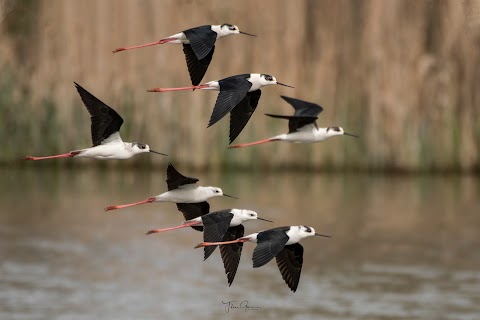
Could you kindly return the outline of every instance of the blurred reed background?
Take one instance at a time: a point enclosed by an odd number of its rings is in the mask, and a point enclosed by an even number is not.
[[[232,1],[196,1],[68,0],[28,1],[0,0],[0,139],[2,146],[0,161],[6,164],[20,163],[23,155],[47,155],[90,146],[89,117],[73,85],[76,81],[119,112],[125,120],[122,135],[125,141],[140,141],[170,155],[170,159],[197,168],[234,167],[264,167],[273,168],[295,166],[306,168],[425,171],[432,170],[472,171],[480,169],[480,1],[355,0],[303,1],[252,0]],[[247,142],[285,132],[286,122],[266,118],[263,113],[290,113],[291,109],[278,95],[285,95],[320,103],[325,109],[318,121],[321,126],[339,125],[362,138],[339,137],[316,145],[293,145],[277,143],[238,150],[228,150],[228,119],[205,129],[217,94],[205,91],[164,93],[146,93],[147,88],[190,85],[181,45],[166,45],[112,54],[116,47],[147,43],[202,24],[220,24],[225,22],[238,25],[241,30],[259,35],[259,37],[233,36],[220,40],[204,82],[237,74],[255,72],[273,74],[279,81],[295,86],[293,90],[277,86],[264,88],[258,109],[236,142]],[[143,155],[129,162],[144,165],[165,163],[164,157]],[[80,162],[66,160],[48,162],[55,165]]]

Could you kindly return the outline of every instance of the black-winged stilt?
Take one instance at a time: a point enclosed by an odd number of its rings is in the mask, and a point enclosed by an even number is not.
[[[201,81],[207,70],[212,59],[215,48],[215,44],[216,40],[222,37],[234,34],[242,34],[250,36],[256,36],[254,35],[240,31],[237,26],[229,24],[223,24],[221,25],[205,25],[189,29],[160,40],[155,42],[136,46],[120,48],[115,49],[113,53],[121,51],[168,43],[177,44],[183,44],[183,49],[192,85],[198,85]]]
[[[209,187],[197,186],[196,182],[200,181],[196,178],[190,177],[185,177],[176,170],[170,162],[167,168],[167,185],[168,191],[154,197],[151,197],[145,200],[133,203],[121,205],[114,205],[106,207],[105,211],[120,209],[147,203],[158,202],[192,203],[202,203],[211,197],[220,196],[224,196],[234,198],[234,197],[223,193],[221,188],[208,186]]]
[[[261,94],[260,88],[264,86],[276,84],[293,88],[291,86],[278,82],[275,77],[265,74],[251,73],[253,74],[242,74],[233,76],[219,80],[211,81],[201,85],[195,86],[176,88],[155,88],[147,90],[149,92],[157,92],[174,91],[194,89],[215,90],[221,91],[219,92],[208,126],[210,127],[230,112],[230,127],[229,142],[231,143],[241,132],[257,107]]]
[[[56,158],[80,157],[100,159],[127,159],[137,154],[149,152],[165,155],[165,154],[154,151],[146,144],[135,142],[123,142],[119,133],[120,128],[124,121],[117,112],[98,99],[78,84],[74,83],[81,97],[83,102],[91,116],[91,132],[93,147],[77,150],[64,154],[40,157],[26,156],[24,160],[42,160]]]
[[[251,234],[231,241],[213,242],[202,242],[194,248],[216,245],[237,245],[247,241],[256,242],[257,246],[254,250],[252,259],[254,268],[260,267],[266,264],[275,257],[282,277],[290,289],[294,292],[297,290],[303,263],[303,248],[298,242],[307,237],[314,236],[331,237],[329,236],[316,233],[314,228],[306,226],[287,226],[283,227],[279,227]]]
[[[187,210],[187,216],[200,215],[186,221],[181,225],[174,227],[150,230],[147,234],[157,233],[172,230],[188,227],[192,227],[203,228],[203,241],[208,242],[229,241],[240,238],[244,235],[244,228],[242,223],[247,221],[256,219],[271,222],[270,220],[258,217],[258,214],[254,211],[243,209],[227,209],[202,215],[202,211],[199,204],[192,204],[192,210]],[[221,255],[229,286],[233,282],[238,266],[240,260],[243,243],[239,243],[235,245],[230,245],[220,246]],[[204,249],[204,261],[210,256],[216,248],[216,246],[206,246]],[[185,215],[186,211],[182,211]]]
[[[323,141],[329,138],[340,135],[345,135],[355,137],[359,136],[344,132],[343,128],[339,127],[335,127],[319,128],[316,122],[318,114],[319,114],[324,110],[320,105],[305,101],[284,96],[280,96],[295,109],[294,115],[292,116],[266,114],[266,115],[274,118],[287,119],[288,121],[289,133],[278,135],[267,139],[249,143],[231,145],[229,148],[238,148],[266,143],[270,142],[281,141],[296,143],[310,143]]]

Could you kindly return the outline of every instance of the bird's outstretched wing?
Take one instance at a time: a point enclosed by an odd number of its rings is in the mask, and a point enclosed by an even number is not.
[[[186,177],[179,173],[174,167],[171,163],[169,163],[167,169],[167,181],[166,179],[168,191],[173,190],[185,185],[192,184],[193,184],[199,181],[197,178],[190,177]]]
[[[323,109],[320,105],[302,100],[284,96],[281,96],[284,100],[292,106],[295,110],[294,116],[299,117],[317,117],[323,110]]]
[[[290,122],[288,123],[289,129],[289,133],[299,131],[299,129],[307,125],[308,125],[312,124],[316,126],[316,123],[317,117],[292,116],[278,115],[270,114],[266,114],[267,116],[275,118],[284,119],[286,119]]]
[[[220,251],[223,263],[229,286],[231,285],[235,277],[238,267],[241,256],[243,246],[243,242],[236,243],[227,245],[220,245]],[[230,227],[225,234],[222,241],[231,241],[243,237],[244,233],[244,229],[243,225],[239,225],[234,227]]]
[[[284,230],[277,228],[274,229],[266,230],[258,234],[257,239],[257,245],[253,253],[253,267],[256,268],[260,267],[264,265],[270,261],[284,248],[286,243],[288,242],[289,238]]]
[[[271,117],[289,120],[289,133],[292,133],[298,131],[303,127],[313,124],[317,129],[318,127],[316,123],[317,117],[323,110],[323,109],[320,105],[302,100],[297,99],[284,96],[280,96],[295,109],[294,116],[288,116],[283,115],[265,114]]]
[[[185,220],[190,220],[209,213],[210,207],[207,201],[203,202],[197,203],[177,203],[177,209],[181,212],[182,212]],[[203,231],[203,226],[191,226],[194,230],[201,231]]]
[[[208,127],[210,127],[221,119],[227,114],[244,99],[253,84],[246,79],[250,76],[248,75],[238,75],[231,77],[227,78],[218,81],[220,86],[220,92],[218,95],[211,117],[209,121]]]
[[[217,37],[217,33],[212,30],[210,25],[205,25],[183,31],[186,37],[189,41],[190,45],[198,60],[201,60],[208,56],[215,44]]]
[[[207,70],[212,59],[215,48],[215,46],[213,46],[207,55],[203,59],[198,59],[190,44],[183,44],[183,49],[192,85],[194,86],[199,85],[205,74]]]
[[[303,254],[304,250],[301,244],[297,243],[296,244],[288,245],[283,248],[276,256],[277,264],[283,279],[292,291],[295,292],[298,286],[299,281],[301,273],[303,261]]]
[[[217,242],[221,241],[230,226],[230,223],[234,215],[228,210],[224,210],[215,212],[202,216],[202,220],[204,228],[204,235],[203,233],[204,242]],[[217,246],[205,246],[204,249],[204,261],[213,253]]]
[[[238,105],[233,108],[230,115],[230,126],[229,143],[232,143],[241,132],[246,125],[256,109],[261,95],[261,89],[250,92],[247,92],[246,96],[243,99]]]
[[[118,132],[123,122],[123,120],[119,114],[114,110],[94,96],[78,84],[79,83],[74,82],[77,90],[83,102],[91,116],[91,133],[93,146],[99,145],[113,134]],[[118,133],[114,138],[121,141],[120,135]]]

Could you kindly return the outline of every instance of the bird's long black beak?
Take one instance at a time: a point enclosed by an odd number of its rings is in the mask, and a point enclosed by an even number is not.
[[[314,234],[317,236],[326,237],[331,238],[331,236],[321,234],[317,233]]]
[[[273,222],[273,221],[262,218],[261,218],[257,216],[257,219],[260,220],[269,222]]]
[[[250,34],[245,32],[239,31],[240,34],[249,35],[247,36],[258,37],[256,35]]]
[[[353,137],[359,138],[359,136],[344,132],[344,136],[345,135]]]
[[[224,196],[235,199],[240,199],[238,198],[233,196],[223,193],[223,197]]]
[[[293,88],[295,87],[282,83],[277,81],[276,84],[288,87]]]
[[[158,154],[166,156],[169,156],[167,154],[161,153],[156,151],[150,150],[149,152]]]

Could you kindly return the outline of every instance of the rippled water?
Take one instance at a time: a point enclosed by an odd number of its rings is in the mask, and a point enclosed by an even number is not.
[[[318,232],[332,235],[333,239],[309,238],[302,242],[305,249],[304,264],[298,291],[293,294],[284,283],[274,261],[259,269],[251,268],[252,243],[246,243],[235,282],[228,288],[218,250],[204,263],[202,250],[194,250],[193,246],[201,241],[201,234],[189,229],[147,236],[143,233],[154,227],[172,226],[183,222],[173,203],[158,203],[105,213],[104,206],[140,200],[166,191],[164,171],[140,172],[129,170],[91,170],[75,168],[56,171],[32,164],[30,169],[0,170],[0,255],[0,319],[158,319],[168,317],[174,319],[250,319],[480,319],[480,180],[476,177],[436,176],[385,176],[296,173],[216,173],[188,172],[179,165],[179,171],[199,178],[204,185],[218,185],[227,193],[238,196],[240,200],[217,198],[209,200],[213,210],[232,207],[253,209],[276,224],[258,221],[245,223],[247,233],[281,225],[301,224],[313,226]],[[248,300],[248,305],[260,310],[231,309],[227,314],[223,302]]]

